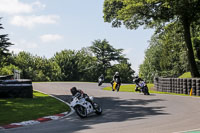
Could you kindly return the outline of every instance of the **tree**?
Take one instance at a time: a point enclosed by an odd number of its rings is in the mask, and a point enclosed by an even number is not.
[[[121,79],[123,83],[132,83],[133,81],[133,76],[135,72],[131,67],[131,64],[124,60],[125,61],[120,62],[119,64],[115,64],[110,68],[108,68],[107,81],[111,81],[113,79],[113,75],[116,71],[119,72]]]
[[[8,47],[12,45],[13,45],[13,44],[9,42],[8,34],[4,34],[0,35],[0,56],[1,56],[0,60],[0,64],[1,64],[3,57],[7,56],[8,54],[9,56],[9,52]],[[0,24],[0,29],[3,29],[2,24]]]
[[[184,45],[184,41],[181,41],[181,37],[177,37],[180,39],[176,41],[176,37],[181,35],[176,33],[173,27],[170,26],[165,28],[167,28],[164,33],[158,35],[156,34],[152,36],[149,47],[148,48],[145,52],[145,57],[143,62],[140,66],[139,69],[140,67],[139,75],[148,82],[153,82],[153,80],[155,76],[169,77],[177,77],[188,70],[188,66],[186,62],[187,62],[186,53]]]
[[[194,50],[195,55],[196,59],[195,57],[197,64],[197,65],[199,69],[200,72],[200,25],[196,25],[196,23],[193,23],[192,28],[192,38]]]
[[[4,66],[1,68],[0,69],[0,75],[13,75],[13,70],[15,69],[19,70],[19,68],[18,67],[11,64],[10,65]]]
[[[90,48],[82,48],[82,49],[78,51],[76,55],[78,60],[78,67],[77,71],[79,72],[79,80],[84,81],[97,81],[97,78],[101,73],[98,68],[98,63],[96,58],[92,56],[92,52],[88,49]]]
[[[64,50],[60,52],[57,52],[53,58],[51,59],[57,63],[61,70],[61,80],[64,81],[77,81],[79,80],[78,63],[79,61],[76,55],[77,55],[77,51],[71,50]]]
[[[104,21],[112,23],[113,28],[114,27],[119,27],[123,24],[129,29],[137,29],[139,26],[144,25],[151,28],[155,27],[158,31],[162,29],[164,26],[172,22],[175,22],[180,23],[184,30],[183,31],[184,38],[187,49],[187,54],[190,67],[190,70],[193,77],[200,77],[195,60],[194,55],[193,47],[192,46],[191,35],[190,30],[191,32],[191,24],[198,21],[200,17],[200,1],[198,0],[105,0],[104,3]]]
[[[34,71],[33,76],[33,80],[36,81],[55,81],[60,80],[61,72],[60,68],[56,62],[51,59],[49,59],[49,60],[44,57],[34,56],[33,55],[34,64],[33,69]]]
[[[153,81],[154,76],[157,75],[162,76],[161,73],[162,71],[160,63],[162,60],[161,56],[162,52],[162,43],[161,45],[160,41],[156,35],[154,35],[151,39],[150,44],[148,48],[145,52],[145,57],[143,62],[139,67],[139,76],[145,80],[146,81],[152,83]]]
[[[21,73],[20,73],[22,78],[27,79],[34,79],[34,60],[33,55],[29,54],[31,53],[26,52],[22,51],[24,52],[21,52],[17,55],[14,57],[15,62],[14,65],[18,67],[21,71]]]
[[[92,47],[91,45],[90,49],[94,54],[97,59],[99,65],[98,66],[103,70],[98,70],[101,71],[105,76],[106,72],[107,68],[109,68],[111,65],[111,61],[118,61],[118,62],[126,59],[122,53],[123,49],[116,49],[112,46],[109,43],[105,38],[104,40],[100,41],[102,40],[96,40],[93,42],[92,43]]]

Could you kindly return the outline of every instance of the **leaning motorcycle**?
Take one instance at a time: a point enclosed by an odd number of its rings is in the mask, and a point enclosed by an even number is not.
[[[140,91],[144,93],[144,95],[150,95],[148,88],[148,87],[144,81],[140,81],[139,83]]]
[[[83,97],[74,96],[72,99],[71,103],[70,104],[70,105],[75,111],[78,116],[82,118],[86,118],[89,114],[94,113],[98,114],[96,115],[101,115],[102,113],[102,108],[95,102],[94,101],[93,97],[89,96],[91,97],[89,97],[94,103],[93,107],[92,104],[90,102],[86,101],[87,100]]]
[[[99,78],[98,81],[98,86],[101,86],[103,83],[103,79]]]

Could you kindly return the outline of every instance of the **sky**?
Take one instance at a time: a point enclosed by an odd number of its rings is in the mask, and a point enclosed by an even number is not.
[[[17,54],[21,51],[26,51],[31,53],[31,54],[49,58],[53,57],[56,52],[59,52],[65,49],[78,50],[82,48],[91,46],[93,41],[99,39],[101,40],[106,39],[113,47],[118,49],[120,48],[124,49],[124,53],[129,60],[132,65],[132,67],[138,74],[139,65],[143,63],[144,57],[144,53],[147,48],[150,40],[155,30],[149,29],[144,29],[141,27],[136,30],[128,30],[123,26],[120,28],[112,28],[111,23],[104,22],[103,15],[103,4],[104,0],[1,0],[0,9],[0,17],[2,17],[1,22],[4,28],[1,32],[1,34],[8,34],[9,39],[14,45],[8,48],[12,51]]]

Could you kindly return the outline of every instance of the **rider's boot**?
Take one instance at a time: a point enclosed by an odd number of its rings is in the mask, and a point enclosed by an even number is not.
[[[135,90],[136,92],[139,91],[140,91],[137,87]]]

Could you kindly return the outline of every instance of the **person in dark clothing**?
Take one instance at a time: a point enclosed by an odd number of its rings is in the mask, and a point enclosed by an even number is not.
[[[70,90],[72,94],[73,97],[84,98],[85,98],[85,100],[91,103],[93,107],[94,108],[95,108],[94,103],[89,97],[88,95],[81,90],[76,88],[77,87],[72,87]]]
[[[104,75],[102,73],[101,76],[97,79],[102,79],[100,80],[104,81]]]
[[[139,88],[139,82],[144,80],[142,80],[142,79],[137,76],[134,78],[134,81],[136,85],[135,91],[141,91],[137,88]]]
[[[121,84],[121,79],[119,75],[119,72],[115,72],[115,76],[114,74],[113,79],[111,82],[112,87],[112,91],[114,91],[113,88],[113,83],[117,81],[118,78],[118,83],[120,88]]]
[[[101,75],[98,79],[98,86],[101,86],[103,84],[104,80],[104,75],[102,73]]]

